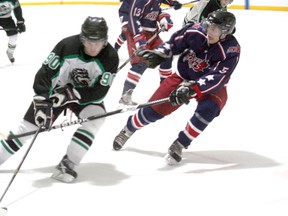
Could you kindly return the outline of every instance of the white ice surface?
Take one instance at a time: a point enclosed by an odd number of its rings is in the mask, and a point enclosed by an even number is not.
[[[77,170],[79,177],[75,183],[69,184],[60,183],[50,178],[51,173],[64,154],[72,134],[77,126],[41,133],[34,144],[23,165],[0,205],[8,207],[8,216],[30,215],[53,216],[71,215],[76,216],[117,216],[157,216],[194,216],[288,216],[288,177],[287,124],[288,120],[287,91],[287,32],[285,27],[288,22],[288,12],[276,12],[233,10],[237,18],[237,30],[236,35],[242,47],[241,59],[228,87],[229,99],[222,113],[191,145],[184,153],[184,158],[180,166],[172,167],[165,165],[163,158],[168,148],[193,112],[195,108],[194,101],[166,118],[139,131],[128,141],[124,149],[118,152],[112,151],[112,143],[114,138],[122,128],[131,112],[123,113],[108,117],[104,125],[97,136],[92,147]],[[43,61],[58,41],[67,36],[79,33],[81,24],[88,15],[105,17],[109,26],[109,40],[113,45],[120,31],[116,6],[79,5],[75,6],[65,6],[27,6],[23,8],[27,31],[19,36],[14,65],[10,64],[6,56],[7,37],[3,31],[0,32],[0,91],[1,101],[0,124],[1,130],[9,130],[22,118],[31,101],[33,94],[32,87],[34,76]],[[158,71],[147,70],[135,91],[134,99],[140,103],[146,102],[159,83]],[[0,167],[0,195],[3,193],[15,170],[27,149],[27,145]],[[106,101],[107,111],[116,110],[126,74],[129,67],[129,63],[118,75]],[[171,32],[161,34],[163,39],[167,39],[171,33],[180,27],[187,8],[176,11],[169,9],[175,24]],[[125,45],[120,51],[121,65],[128,57]],[[57,124],[68,118],[61,116]]]

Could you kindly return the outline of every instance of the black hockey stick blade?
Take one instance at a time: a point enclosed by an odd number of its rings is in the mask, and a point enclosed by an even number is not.
[[[0,210],[0,216],[6,216],[8,212],[8,209],[5,207],[1,207]]]
[[[170,102],[169,97],[168,97],[166,98],[165,98],[137,105],[134,106],[128,105],[114,111],[108,112],[100,115],[96,115],[81,119],[81,118],[78,119],[74,121],[68,122],[64,122],[61,124],[53,126],[49,129],[45,129],[41,128],[39,132],[51,131],[52,130],[59,129],[61,128],[70,126],[93,120],[110,116],[128,111],[134,111],[138,109],[154,105],[163,103]],[[10,140],[17,138],[28,136],[32,135],[36,133],[36,131],[32,131],[24,133],[15,135],[11,133],[7,139]]]

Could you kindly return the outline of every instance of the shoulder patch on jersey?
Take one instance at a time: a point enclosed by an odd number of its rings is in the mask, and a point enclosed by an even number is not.
[[[240,46],[235,46],[233,47],[229,47],[227,51],[227,53],[236,53],[234,52],[239,53],[240,53]]]

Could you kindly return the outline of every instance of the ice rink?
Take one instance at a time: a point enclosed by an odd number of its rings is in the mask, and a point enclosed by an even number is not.
[[[242,48],[240,61],[228,86],[229,99],[222,113],[191,145],[184,153],[182,163],[172,167],[165,164],[163,158],[169,147],[192,114],[196,104],[193,100],[165,119],[144,128],[133,135],[122,150],[116,153],[112,148],[113,141],[126,122],[127,117],[134,112],[127,112],[108,117],[104,125],[96,137],[92,147],[77,169],[79,177],[73,184],[62,183],[50,178],[53,168],[62,158],[72,135],[77,126],[73,126],[40,134],[36,140],[22,167],[0,205],[8,207],[8,216],[30,215],[55,216],[173,216],[288,216],[288,146],[287,65],[287,34],[288,12],[231,10],[237,17],[237,27],[236,36]],[[81,25],[87,16],[103,16],[109,25],[109,42],[113,45],[120,31],[120,23],[118,19],[118,6],[78,5],[60,5],[58,6],[23,6],[23,10],[27,31],[19,35],[14,65],[11,65],[6,55],[6,49],[8,40],[4,32],[0,30],[0,91],[1,101],[0,124],[1,130],[8,130],[20,121],[34,96],[32,86],[35,74],[56,43],[63,38],[80,32]],[[135,91],[134,98],[139,103],[146,102],[159,83],[158,71],[149,69],[145,73]],[[0,196],[3,192],[27,149],[27,145],[0,167]],[[106,100],[107,111],[113,111],[117,108],[126,74],[130,66],[128,63],[118,74]],[[169,10],[175,25],[168,33],[160,33],[164,40],[181,27],[183,18],[188,8],[183,8],[177,11]],[[121,65],[128,57],[126,46],[119,51]],[[69,115],[58,118],[57,124],[69,119]]]

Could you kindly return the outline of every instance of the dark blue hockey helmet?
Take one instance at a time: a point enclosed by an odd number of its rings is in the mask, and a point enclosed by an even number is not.
[[[222,34],[233,34],[235,30],[234,29],[236,24],[236,20],[235,15],[227,11],[220,10],[216,10],[208,14],[207,18],[204,21],[204,27],[205,25],[207,26],[213,24],[218,25],[222,32]]]

